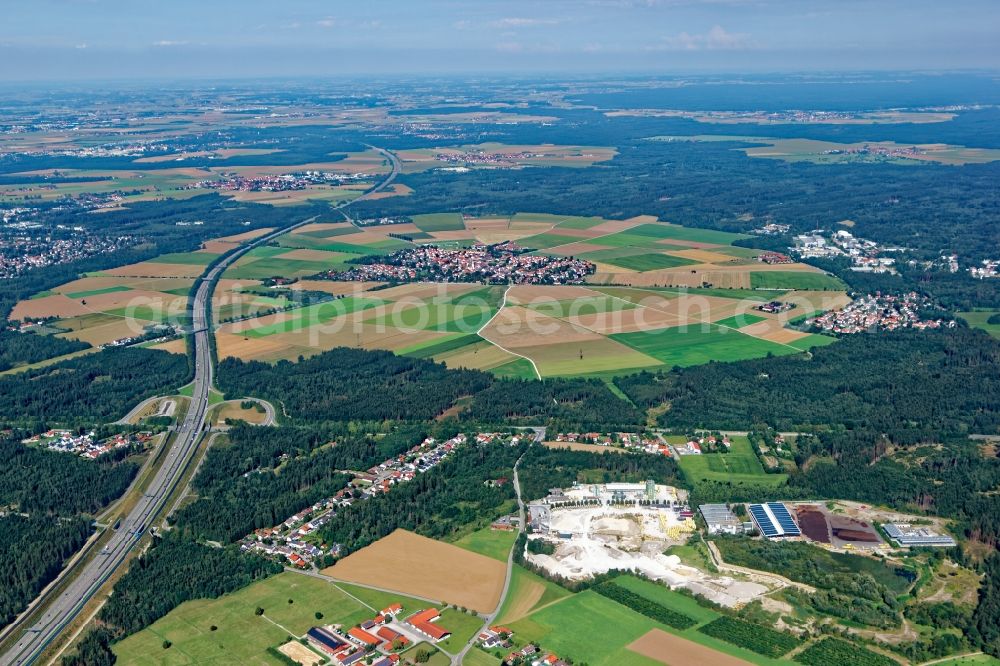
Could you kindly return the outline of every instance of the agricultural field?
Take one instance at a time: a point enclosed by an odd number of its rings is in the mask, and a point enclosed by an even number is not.
[[[506,566],[497,560],[452,545],[426,538],[404,530],[397,530],[390,535],[350,555],[323,572],[339,580],[379,587],[473,609],[482,612],[491,612],[498,603],[506,574]]]
[[[351,625],[371,617],[374,610],[385,607],[357,594],[358,588],[351,586],[340,587],[330,582],[296,573],[285,572],[214,600],[187,601],[147,628],[115,644],[114,649],[120,664],[151,664],[270,663],[274,660],[267,653],[268,648],[276,648],[286,643],[289,635],[300,636],[317,624],[341,623]],[[395,594],[391,599],[400,601],[407,608],[420,608],[427,604]],[[264,616],[255,616],[256,607],[264,608]],[[165,639],[173,643],[168,650],[161,647]],[[316,620],[316,612],[322,613],[322,620]]]
[[[497,623],[508,624],[528,615],[536,610],[567,597],[572,594],[558,585],[539,576],[516,564],[513,568],[509,592],[497,617]]]
[[[282,150],[245,148],[213,151],[199,151],[135,159],[135,169],[59,169],[63,177],[89,179],[81,182],[39,183],[30,179],[35,173],[11,174],[10,181],[0,187],[0,202],[19,203],[30,199],[53,200],[68,196],[116,194],[118,198],[101,208],[105,210],[124,207],[136,202],[169,199],[185,199],[214,192],[235,200],[276,205],[292,205],[314,201],[338,203],[355,199],[370,187],[376,177],[389,172],[389,164],[376,150],[343,153],[328,161],[297,164],[275,164],[268,158]],[[277,176],[314,171],[347,175],[363,173],[372,178],[354,180],[344,184],[310,184],[301,189],[278,191],[206,188],[195,186],[200,182],[232,177],[251,179]],[[242,158],[238,165],[210,165],[237,157]],[[172,161],[178,166],[162,168],[156,163]],[[25,182],[16,182],[19,175],[25,176]]]
[[[994,317],[1000,319],[1000,311],[975,311],[973,312],[960,312],[956,314],[966,321],[972,327],[981,329],[987,332],[994,337],[1000,338],[1000,323],[990,323],[989,320]]]
[[[517,531],[494,530],[488,527],[465,535],[453,543],[455,545],[470,551],[501,561],[506,562],[517,535]]]
[[[578,593],[541,607],[530,614],[513,622],[504,622],[513,630],[517,643],[536,642],[564,657],[596,666],[610,666],[614,664],[626,664],[630,666],[652,666],[656,664],[700,663],[755,664],[768,665],[788,662],[773,660],[702,634],[695,627],[679,631],[648,618],[594,591]],[[668,645],[700,658],[698,662],[667,660],[660,647]],[[686,598],[682,601],[674,599],[653,599],[665,606],[675,600],[685,608],[694,601]],[[641,594],[649,598],[658,592],[650,591],[658,586],[646,582]],[[707,609],[701,609],[702,617],[697,626],[710,619]],[[614,631],[607,631],[607,627],[614,627]]]
[[[606,147],[544,144],[540,145],[511,145],[499,143],[484,143],[472,145],[401,150],[397,154],[402,163],[402,173],[412,173],[442,168],[487,169],[555,166],[562,167],[589,167],[596,163],[612,159],[618,153],[614,148]]]
[[[736,148],[751,157],[778,159],[789,162],[808,162],[822,164],[876,163],[888,163],[904,165],[916,165],[934,163],[948,165],[979,164],[1000,160],[1000,150],[935,143],[931,144],[901,144],[890,141],[879,141],[852,143],[845,143],[799,138],[777,138],[721,135],[700,135],[696,136],[673,136],[651,137],[654,141],[728,142],[750,144],[754,146]]]
[[[686,455],[680,457],[679,465],[686,479],[695,484],[706,481],[727,482],[738,484],[780,486],[787,481],[787,474],[767,474],[760,461],[745,436],[736,435],[731,437],[731,450],[727,453],[710,453],[699,455]]]

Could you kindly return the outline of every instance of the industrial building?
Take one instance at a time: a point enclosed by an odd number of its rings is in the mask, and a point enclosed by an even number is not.
[[[957,543],[952,537],[939,534],[924,526],[917,526],[905,524],[884,523],[882,527],[886,534],[900,546],[913,547],[954,547]]]
[[[785,505],[779,502],[769,502],[764,504],[749,504],[748,509],[754,524],[763,536],[770,539],[788,537],[800,537],[802,533]]]
[[[699,510],[705,521],[707,526],[708,534],[715,534],[722,533],[729,534],[740,534],[744,533],[744,523],[737,518],[727,505],[723,504],[704,504],[699,506]]]

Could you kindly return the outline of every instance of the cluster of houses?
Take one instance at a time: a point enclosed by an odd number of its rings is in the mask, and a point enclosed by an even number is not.
[[[664,455],[669,455],[669,450],[665,441],[659,436],[655,434],[643,434],[632,432],[602,432],[574,433],[558,433],[553,440],[556,443],[578,443],[621,448],[634,453],[644,453]]]
[[[88,459],[94,459],[115,449],[128,447],[134,444],[140,444],[144,445],[153,437],[151,432],[141,432],[133,434],[118,434],[102,440],[97,440],[94,431],[78,435],[69,430],[51,429],[45,432],[23,440],[23,444],[40,445],[54,451],[72,453]]]
[[[766,264],[772,265],[779,264],[790,264],[795,262],[790,256],[782,253],[771,251],[763,251],[757,255],[757,260]]]
[[[983,260],[981,267],[970,267],[969,272],[972,277],[977,279],[992,278],[996,278],[1000,277],[1000,260]]]
[[[815,230],[795,237],[792,251],[802,258],[831,258],[843,256],[851,260],[852,270],[865,272],[884,273],[895,273],[895,259],[884,254],[899,252],[904,248],[883,248],[873,241],[856,237],[846,230],[839,230],[826,236],[823,230]]]
[[[223,174],[217,179],[198,181],[187,189],[211,189],[225,191],[260,192],[275,192],[304,190],[311,186],[324,185],[337,185],[368,180],[374,176],[364,173],[345,174],[340,172],[310,171],[249,177],[245,177],[235,173]]]
[[[791,303],[780,301],[770,301],[756,306],[755,309],[762,312],[773,314],[778,314],[789,311],[795,306]]]
[[[504,658],[502,662],[504,666],[570,666],[570,662],[564,660],[560,658],[554,653],[542,650],[538,645],[533,644],[529,644],[520,649],[512,652]]]
[[[0,279],[16,277],[35,269],[71,262],[97,255],[110,253],[135,244],[138,240],[132,236],[104,236],[88,234],[81,228],[71,229],[68,237],[55,238],[47,232],[43,235],[20,232],[9,233],[6,229],[0,232]]]
[[[544,154],[523,151],[517,152],[501,152],[467,151],[465,152],[442,152],[435,155],[437,161],[454,164],[497,166],[510,166],[527,159],[544,157]]]
[[[378,262],[360,265],[345,271],[332,271],[319,275],[324,278],[341,281],[381,281],[400,282],[421,281],[444,282],[481,282],[495,284],[579,284],[596,269],[593,263],[575,258],[526,254],[526,250],[510,242],[492,245],[476,244],[466,249],[445,249],[431,245],[397,251]]]
[[[104,344],[100,345],[101,349],[113,347],[124,347],[142,343],[154,343],[164,342],[173,338],[179,334],[175,326],[168,324],[153,324],[146,327],[143,333],[139,335],[120,338]]]
[[[851,334],[871,330],[891,331],[904,328],[929,329],[955,326],[955,322],[938,319],[921,319],[919,310],[929,305],[928,299],[914,292],[910,292],[899,296],[879,293],[858,298],[840,310],[831,311],[806,322],[810,325],[827,332],[842,334]]]
[[[406,224],[412,222],[412,218],[405,216],[381,216],[354,220],[355,224],[359,226],[374,226],[391,225]]]
[[[824,150],[822,154],[827,155],[854,155],[867,158],[910,159],[915,159],[925,155],[926,151],[916,146],[891,146],[879,144],[866,144],[859,146]]]
[[[460,434],[442,443],[430,437],[404,453],[386,460],[362,472],[351,472],[353,478],[350,485],[340,490],[333,496],[322,500],[288,518],[282,524],[269,528],[260,528],[240,541],[241,549],[274,558],[285,558],[293,567],[310,568],[317,559],[328,554],[337,557],[342,549],[339,544],[328,545],[316,543],[316,532],[335,516],[338,509],[389,491],[396,485],[407,482],[437,466],[468,440],[464,434]],[[494,433],[486,433],[489,441],[493,441]]]
[[[786,224],[769,223],[752,230],[751,233],[759,235],[781,235],[787,233],[790,229],[790,225]]]

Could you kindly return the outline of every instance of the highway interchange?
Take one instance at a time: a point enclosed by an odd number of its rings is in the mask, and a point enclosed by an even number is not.
[[[169,453],[144,494],[135,506],[120,523],[103,549],[96,555],[79,563],[77,570],[65,572],[72,578],[56,599],[50,600],[41,617],[20,636],[12,648],[0,656],[0,664],[19,666],[33,663],[78,615],[87,603],[137,546],[143,533],[161,510],[183,476],[207,428],[205,421],[213,375],[208,309],[217,279],[231,265],[249,251],[316,219],[309,218],[272,232],[238,248],[218,261],[200,280],[193,304],[194,364],[193,390],[188,411],[176,431]],[[399,173],[399,162],[395,155],[383,149],[375,148],[390,162],[391,172],[373,188],[359,198],[341,205],[341,209],[387,187]]]

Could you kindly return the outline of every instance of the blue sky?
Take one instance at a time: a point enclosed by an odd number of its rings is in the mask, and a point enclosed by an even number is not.
[[[995,69],[1000,63],[1000,0],[534,0],[355,0],[351,2],[300,0],[3,0],[0,27],[0,80],[49,80],[91,78],[150,78],[290,76],[344,76],[369,74],[532,73],[654,73],[886,69]]]

